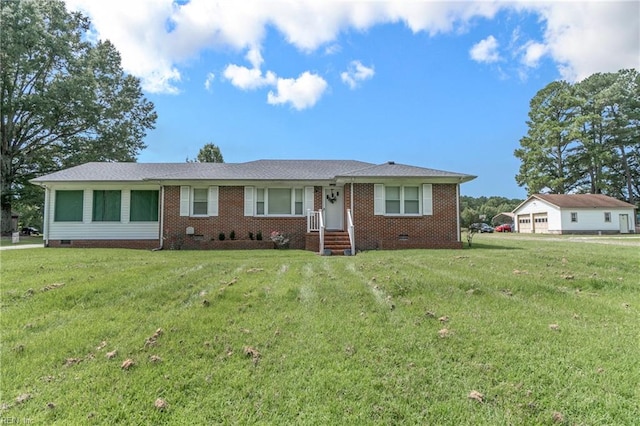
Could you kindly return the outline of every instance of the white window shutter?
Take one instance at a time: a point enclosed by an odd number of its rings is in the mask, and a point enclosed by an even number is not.
[[[254,187],[250,186],[245,186],[244,191],[244,216],[254,216]]]
[[[304,209],[305,215],[307,210],[314,210],[314,187],[312,186],[308,186],[306,187],[305,188]]]
[[[423,184],[423,198],[422,202],[423,208],[423,215],[433,215],[433,201],[432,188],[432,184]]]
[[[208,203],[208,210],[207,212],[208,216],[218,216],[218,202],[219,186],[209,186]]]
[[[190,208],[190,186],[180,186],[180,216],[189,216]]]
[[[374,184],[374,215],[384,215],[384,184]]]

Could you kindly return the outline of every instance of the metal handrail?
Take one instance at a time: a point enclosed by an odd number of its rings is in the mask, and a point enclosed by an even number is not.
[[[322,209],[321,208],[318,212],[319,228],[319,253],[323,255],[324,249],[325,226],[324,221],[324,213]]]
[[[351,252],[352,255],[355,255],[355,243],[354,228],[354,224],[351,209],[347,209],[348,228],[349,240],[350,240]]]

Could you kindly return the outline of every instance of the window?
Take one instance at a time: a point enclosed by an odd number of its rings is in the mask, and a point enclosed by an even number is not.
[[[304,207],[303,188],[256,188],[256,204],[255,215],[272,215],[276,216],[289,215],[302,215]]]
[[[142,222],[146,221],[153,222],[158,222],[158,211],[159,191],[155,190],[131,190],[130,211],[130,221],[137,222]]]
[[[385,186],[385,214],[392,215],[409,215],[413,214],[416,215],[420,213],[419,187],[411,186]]]
[[[419,208],[420,210],[419,201],[419,187],[404,187],[404,214],[419,214]]]
[[[92,220],[100,222],[105,221],[116,222],[120,221],[121,209],[121,191],[117,190],[93,190],[93,207]]]
[[[285,188],[271,188],[267,190],[267,200],[268,208],[267,210],[269,215],[282,215],[291,214],[291,189]]]
[[[180,201],[179,216],[196,216],[200,217],[207,216],[218,216],[218,204],[219,186],[214,186],[195,188],[190,186],[180,186]]]
[[[196,216],[199,215],[207,215],[208,205],[208,190],[205,188],[193,188],[193,196],[192,215]]]
[[[609,212],[604,212],[604,221],[607,222],[611,222],[611,213]]]
[[[83,190],[57,190],[55,197],[55,204],[54,221],[63,222],[81,222],[83,218]]]
[[[303,213],[303,189],[301,188],[295,188],[294,191],[294,214],[297,215],[302,215]]]
[[[428,216],[433,215],[433,184],[423,184],[419,186],[386,186],[383,184],[374,184],[374,215],[405,215],[412,216],[423,215]]]
[[[576,212],[571,212],[571,222],[576,223],[574,222],[578,222],[578,213]]]

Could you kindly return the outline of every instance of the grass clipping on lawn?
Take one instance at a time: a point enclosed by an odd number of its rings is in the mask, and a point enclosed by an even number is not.
[[[640,350],[640,304],[637,248],[563,242],[517,241],[501,236],[478,240],[472,249],[365,252],[351,257],[322,257],[303,251],[197,252],[55,249],[2,253],[1,416],[48,424],[105,423],[151,424],[179,423],[187,419],[193,423],[430,424],[634,424],[640,411]]]

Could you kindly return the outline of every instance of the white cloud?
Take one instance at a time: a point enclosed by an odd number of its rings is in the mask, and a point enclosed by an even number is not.
[[[277,80],[276,93],[269,91],[267,99],[268,103],[274,105],[290,103],[292,107],[298,110],[302,110],[314,106],[322,96],[328,86],[326,81],[321,77],[315,74],[308,72],[304,72],[296,79],[289,79],[281,78]]]
[[[266,86],[275,84],[276,80],[276,75],[272,72],[268,71],[264,76],[261,70],[256,68],[250,69],[246,67],[231,64],[226,67],[223,73],[224,77],[231,82],[231,84],[240,89],[245,90],[250,90],[260,88]]]
[[[333,1],[299,0],[295,1],[227,0],[191,0],[185,3],[172,0],[112,0],[108,1],[82,0],[65,0],[70,10],[81,10],[91,18],[95,37],[111,40],[121,53],[123,69],[141,78],[146,92],[177,93],[183,67],[206,49],[237,50],[249,49],[252,68],[230,70],[232,81],[243,81],[244,86],[272,84],[269,75],[255,75],[263,62],[260,53],[268,28],[274,29],[290,44],[307,53],[324,47],[327,54],[340,44],[339,35],[351,31],[365,31],[377,25],[392,23],[402,23],[415,33],[424,32],[430,35],[465,32],[479,18],[490,20],[501,10],[538,14],[544,35],[542,39],[534,42],[521,60],[534,67],[543,54],[553,60],[564,77],[579,79],[598,71],[615,71],[621,68],[640,68],[640,43],[639,30],[640,1],[527,2],[479,1],[448,2],[438,1]],[[472,48],[472,59],[483,61],[496,61],[499,55],[488,38]]]
[[[529,44],[523,63],[535,64],[542,54],[547,54],[555,61],[562,78],[572,81],[581,80],[596,72],[614,72],[624,68],[640,68],[640,7],[640,2],[634,1],[596,2],[583,1],[575,2],[532,3],[529,7],[541,15],[545,22],[543,43]]]
[[[498,50],[498,42],[494,36],[490,34],[486,39],[482,40],[473,46],[470,50],[470,57],[475,61],[483,63],[491,63],[499,61],[501,59]]]
[[[258,48],[252,48],[247,52],[246,59],[252,64],[253,68],[249,68],[233,64],[228,65],[223,72],[223,76],[228,80],[236,87],[243,90],[251,90],[276,84],[277,78],[273,72],[268,71],[263,75],[260,67],[264,61]]]
[[[530,67],[537,67],[540,60],[547,52],[547,46],[541,43],[531,41],[524,45],[524,54],[521,61],[525,66]]]
[[[359,83],[365,80],[369,79],[373,77],[375,73],[374,67],[367,67],[363,65],[360,61],[355,60],[350,63],[348,67],[347,71],[341,73],[341,80],[346,84],[352,89],[358,87]]]
[[[215,77],[214,73],[208,73],[204,84],[205,88],[207,91],[211,91],[211,85],[213,82],[215,78]]]

